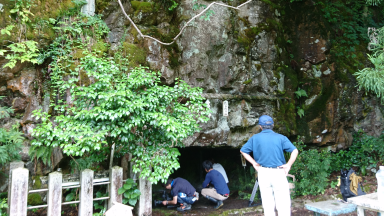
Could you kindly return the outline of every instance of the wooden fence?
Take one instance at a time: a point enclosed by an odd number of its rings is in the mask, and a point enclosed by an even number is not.
[[[93,216],[93,201],[100,200],[108,200],[108,210],[112,207],[113,203],[122,203],[122,195],[118,195],[118,190],[123,184],[123,168],[116,166],[111,169],[109,174],[109,178],[94,179],[94,172],[89,169],[82,171],[80,177],[80,182],[72,182],[62,183],[62,172],[53,172],[49,174],[48,183],[48,189],[28,190],[28,184],[29,170],[17,163],[11,164],[11,167],[9,179],[8,201],[9,207],[9,216],[26,216],[28,209],[42,208],[47,207],[47,216],[60,216],[62,211],[60,206],[71,204],[79,204],[78,213],[79,216]],[[47,192],[47,204],[36,206],[27,206],[28,193],[37,193],[39,192]],[[68,202],[62,202],[62,190],[71,188],[80,188],[79,200]],[[107,197],[93,198],[93,186],[97,185],[109,185],[109,196]]]

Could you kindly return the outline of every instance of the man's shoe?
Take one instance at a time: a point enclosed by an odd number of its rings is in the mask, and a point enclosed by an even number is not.
[[[199,199],[199,193],[197,192],[195,192],[194,195],[196,197],[196,201],[200,200]]]
[[[217,210],[218,209],[222,207],[223,205],[223,201],[219,200],[218,199],[217,205],[213,208]]]
[[[186,211],[191,210],[191,205],[189,204],[181,204],[180,207],[177,208],[177,211],[183,212]]]

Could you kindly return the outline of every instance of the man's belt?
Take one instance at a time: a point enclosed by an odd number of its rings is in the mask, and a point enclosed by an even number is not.
[[[262,166],[260,167],[271,169],[284,169],[280,167],[279,166],[277,167],[267,167],[259,165]]]

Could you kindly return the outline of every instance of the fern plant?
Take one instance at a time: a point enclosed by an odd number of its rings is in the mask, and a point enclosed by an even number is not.
[[[22,133],[17,130],[19,126],[15,125],[8,131],[3,128],[0,128],[0,165],[3,165],[13,160],[21,158],[20,157],[19,152],[20,152],[23,141]],[[10,113],[13,113],[13,109],[6,107],[1,107],[0,105],[0,119],[8,117],[10,117]],[[1,96],[0,99],[2,98]]]
[[[52,157],[53,147],[49,146],[40,146],[32,145],[29,151],[29,153],[30,157],[36,160],[40,160],[39,159],[46,165],[50,165],[52,164],[51,161]]]
[[[384,38],[383,40],[384,32],[384,27],[376,31],[378,35],[376,43],[371,43],[375,48],[372,55],[367,54],[369,59],[373,65],[373,67],[368,67],[358,71],[354,74],[358,82],[359,89],[363,88],[374,93],[380,98],[383,103],[384,101],[384,71],[383,73],[384,65],[384,50],[383,52],[384,44]]]

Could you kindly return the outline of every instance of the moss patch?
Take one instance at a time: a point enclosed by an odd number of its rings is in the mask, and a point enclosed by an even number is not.
[[[29,205],[36,206],[34,205],[39,205],[43,204],[42,199],[40,194],[36,193],[31,193],[33,194],[29,194],[28,197],[27,204]]]
[[[149,2],[132,1],[131,2],[132,8],[136,11],[140,11],[144,13],[149,13],[153,11],[154,10],[153,3]]]
[[[130,66],[135,66],[144,65],[146,62],[146,51],[142,48],[138,47],[137,45],[126,42],[124,42],[123,45],[123,53],[124,57],[127,57],[129,62]]]
[[[37,176],[33,176],[32,179],[34,180],[33,189],[40,189],[41,188],[41,184],[40,175],[35,175]]]
[[[291,130],[296,130],[296,118],[295,101],[292,99],[278,99],[279,105],[280,103],[280,108],[277,112],[276,115],[276,119],[278,119],[278,120],[275,124],[275,128],[284,134],[290,134]]]

